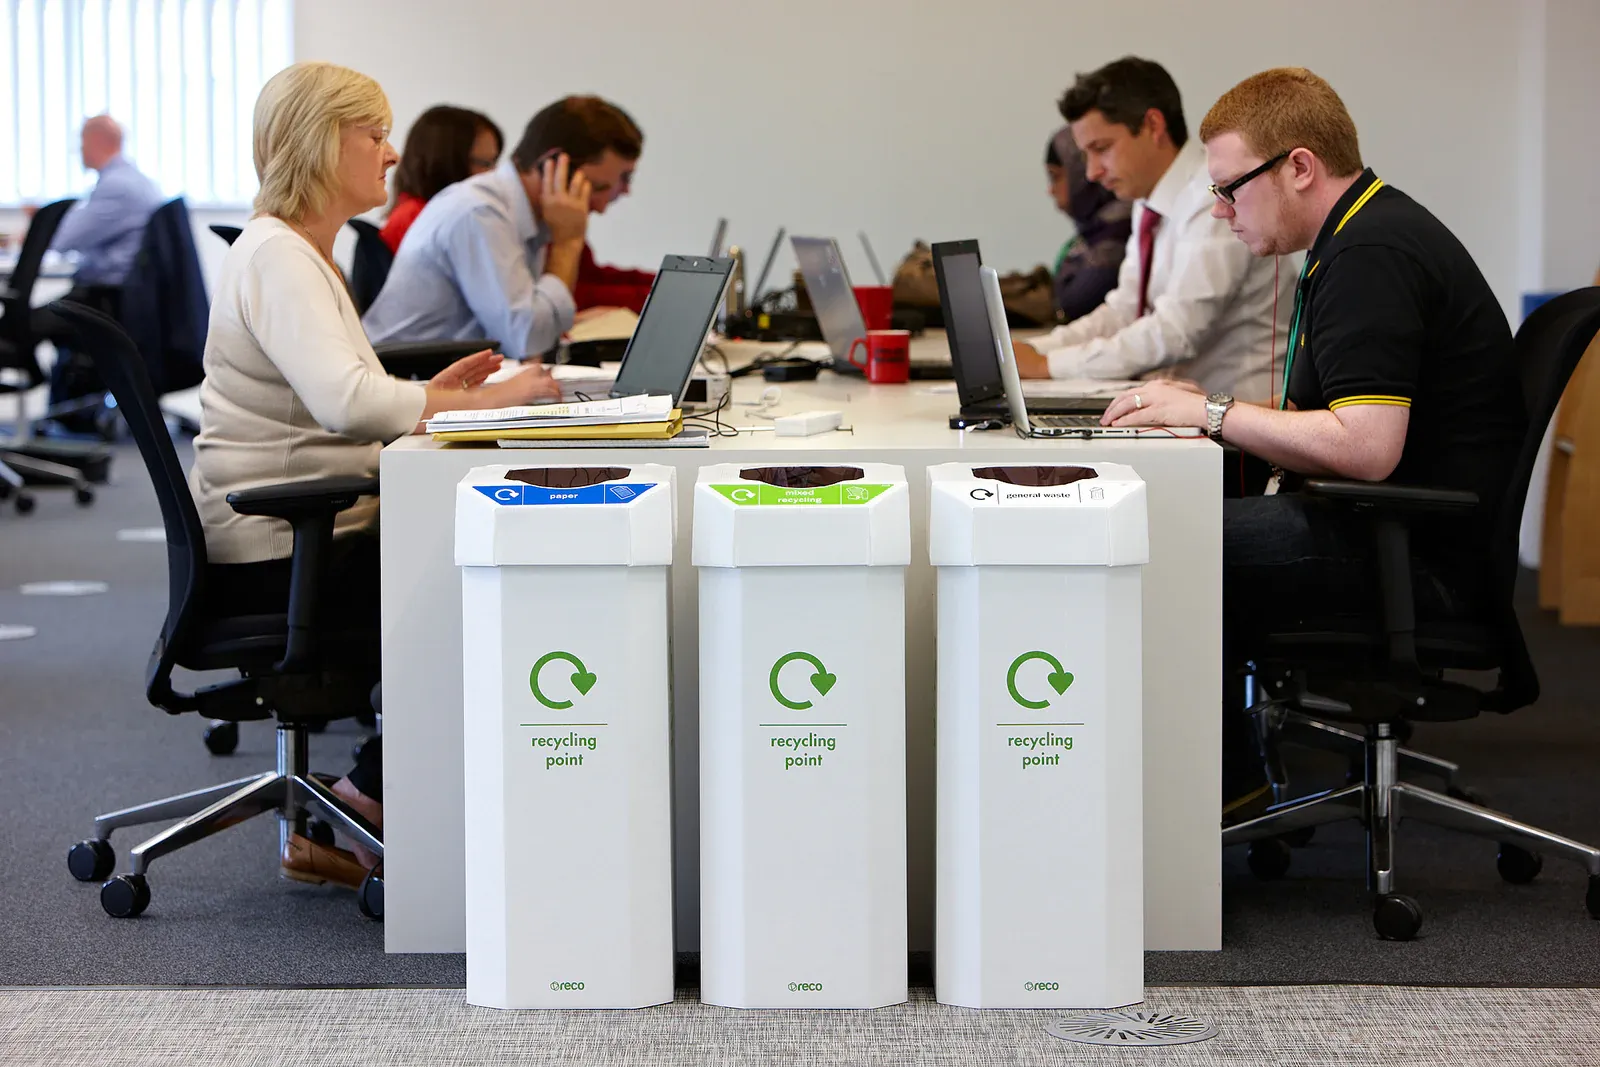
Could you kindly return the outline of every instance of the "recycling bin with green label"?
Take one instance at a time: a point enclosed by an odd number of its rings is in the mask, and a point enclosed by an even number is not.
[[[902,467],[866,463],[822,466],[708,466],[700,470],[694,496],[693,562],[699,569],[700,714],[701,996],[707,1003],[744,1008],[867,1008],[907,1000],[904,571],[910,556],[908,489]]]
[[[669,575],[675,531],[673,468],[648,464],[630,467],[488,466],[469,470],[457,488],[455,557],[462,574],[465,751],[466,961],[468,1003],[499,1008],[625,1008],[670,1002],[674,995],[669,655]]]
[[[936,953],[936,997],[942,1003],[981,1008],[1111,1007],[1137,1002],[1143,997],[1142,705],[1141,566],[1149,560],[1145,485],[1129,466],[1109,463],[985,466],[953,462],[930,467],[930,561],[938,570]]]

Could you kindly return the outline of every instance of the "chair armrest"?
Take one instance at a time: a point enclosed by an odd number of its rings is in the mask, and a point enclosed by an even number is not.
[[[374,350],[385,370],[394,377],[412,380],[428,380],[457,360],[485,349],[498,349],[499,341],[491,339],[469,339],[460,341],[392,342],[374,346]]]
[[[1467,491],[1350,480],[1317,479],[1304,482],[1302,491],[1307,494],[1354,505],[1398,513],[1421,511],[1464,511],[1476,507],[1479,502],[1477,494]]]
[[[317,623],[320,593],[326,584],[336,514],[353,506],[360,497],[378,493],[379,479],[359,476],[337,476],[257,487],[227,494],[226,500],[239,514],[269,516],[290,522],[294,533],[288,605],[288,633],[284,657],[273,667],[280,674],[304,674],[318,670]]]
[[[378,479],[364,476],[335,476],[269,485],[234,491],[226,496],[227,503],[239,514],[268,516],[293,521],[302,517],[326,516],[331,521],[335,513],[352,507],[361,496],[377,495],[379,488]]]

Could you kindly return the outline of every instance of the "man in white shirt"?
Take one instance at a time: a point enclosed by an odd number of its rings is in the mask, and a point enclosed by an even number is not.
[[[1272,399],[1274,355],[1284,344],[1300,257],[1255,259],[1233,235],[1226,221],[1211,217],[1212,198],[1203,147],[1189,139],[1178,89],[1168,73],[1156,62],[1129,56],[1078,78],[1059,106],[1087,160],[1087,176],[1134,205],[1133,230],[1116,286],[1097,310],[1015,349],[1022,377],[1125,379],[1172,376],[1197,382],[1205,392],[1224,392],[1264,404]]]

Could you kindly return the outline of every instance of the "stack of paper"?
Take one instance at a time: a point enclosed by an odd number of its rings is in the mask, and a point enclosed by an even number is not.
[[[682,428],[681,412],[673,406],[673,398],[663,395],[641,395],[597,401],[442,412],[430,418],[426,427],[437,441],[476,441],[559,439],[658,439],[671,437]]]

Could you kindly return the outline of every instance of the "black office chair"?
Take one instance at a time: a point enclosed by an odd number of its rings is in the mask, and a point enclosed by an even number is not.
[[[242,227],[220,224],[210,224],[209,229],[231,246],[242,233]]]
[[[287,613],[241,617],[207,598],[208,561],[202,525],[142,361],[131,339],[110,317],[64,300],[50,306],[76,349],[90,355],[122,410],[153,482],[168,539],[169,610],[147,667],[147,697],[170,715],[191,712],[230,722],[277,719],[277,769],[96,817],[93,836],[69,849],[68,869],[80,882],[105,880],[116,864],[109,837],[115,829],[171,819],[179,821],[130,850],[130,871],[103,882],[100,903],[114,917],[132,917],[143,912],[151,900],[146,874],[152,861],[260,813],[278,814],[280,851],[292,832],[327,841],[331,827],[310,825],[313,812],[381,856],[381,832],[329,790],[329,778],[308,771],[307,728],[367,708],[380,671],[373,634],[337,632],[318,624],[318,594],[324,583],[336,514],[377,490],[376,478],[334,477],[259,487],[230,494],[227,501],[241,514],[272,516],[289,522],[295,532]],[[240,677],[181,693],[172,687],[175,666],[198,671],[237,670]],[[382,917],[381,865],[368,875],[357,896],[361,911],[371,917]]]
[[[1304,492],[1346,506],[1369,523],[1375,539],[1381,617],[1315,620],[1299,630],[1272,634],[1250,652],[1253,692],[1267,696],[1253,711],[1284,711],[1317,722],[1361,732],[1365,773],[1358,783],[1274,806],[1266,814],[1222,830],[1223,845],[1250,842],[1249,866],[1261,878],[1285,874],[1292,854],[1284,835],[1353,817],[1367,829],[1369,884],[1375,891],[1374,924],[1380,938],[1407,941],[1417,933],[1423,915],[1416,901],[1394,890],[1395,831],[1402,815],[1500,842],[1498,871],[1510,883],[1528,883],[1542,867],[1541,848],[1581,862],[1589,874],[1586,903],[1589,914],[1600,919],[1600,849],[1513,820],[1476,803],[1400,780],[1399,734],[1409,723],[1467,720],[1486,710],[1506,714],[1533,703],[1540,692],[1513,605],[1520,521],[1534,461],[1564,387],[1600,326],[1600,287],[1565,294],[1535,311],[1517,333],[1516,346],[1529,429],[1494,526],[1489,596],[1477,617],[1437,622],[1415,618],[1407,521],[1414,516],[1463,515],[1476,504],[1476,494],[1456,490],[1333,480],[1310,480]],[[1488,692],[1444,677],[1447,670],[1497,671],[1498,685]],[[1270,752],[1277,739],[1269,734],[1264,740]]]
[[[365,314],[377,297],[387,279],[394,258],[386,243],[381,239],[379,227],[363,219],[351,218],[348,225],[356,232],[356,244],[351,268],[350,288],[359,313]]]
[[[37,358],[37,346],[44,339],[40,314],[32,307],[32,299],[46,253],[64,216],[76,202],[70,198],[44,205],[32,218],[11,274],[0,295],[0,394],[14,397],[17,419],[11,436],[0,440],[0,500],[15,495],[14,505],[20,514],[33,510],[35,498],[24,489],[27,484],[71,487],[79,504],[87,505],[95,499],[89,481],[106,481],[110,452],[103,445],[50,441],[34,436],[33,424],[23,411],[23,395],[49,382]]]

